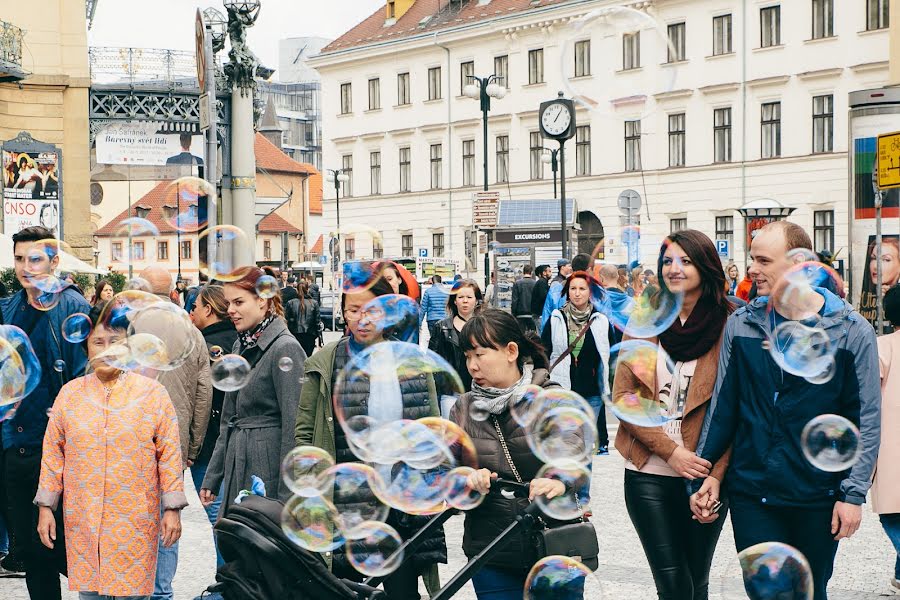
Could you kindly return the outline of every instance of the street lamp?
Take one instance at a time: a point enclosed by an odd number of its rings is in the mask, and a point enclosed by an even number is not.
[[[550,164],[553,174],[553,198],[557,200],[557,176],[559,169],[559,162],[558,158],[560,149],[551,149],[544,147],[545,152],[541,155],[541,162],[544,164]]]
[[[224,49],[227,35],[227,19],[220,11],[212,7],[210,7],[202,11],[204,22],[210,30],[212,41],[214,55]]]
[[[348,182],[350,178],[345,169],[327,169],[326,180],[334,183],[336,198],[336,232],[334,242],[332,249],[332,274],[335,278],[336,276],[340,262],[340,212],[339,207],[340,187],[342,183]],[[332,331],[336,331],[336,314],[337,306],[335,302],[335,286],[332,284]]]

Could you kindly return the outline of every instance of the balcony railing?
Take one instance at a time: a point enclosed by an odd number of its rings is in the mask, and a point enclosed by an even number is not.
[[[21,69],[22,61],[23,33],[22,29],[4,21],[0,21],[0,61],[5,68],[14,67]]]

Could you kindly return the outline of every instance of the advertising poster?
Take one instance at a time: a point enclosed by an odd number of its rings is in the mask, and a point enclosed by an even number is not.
[[[858,309],[861,315],[873,324],[877,322],[877,288],[879,284],[877,273],[877,262],[875,236],[871,235],[868,240],[867,249],[864,265]],[[900,283],[900,235],[882,235],[881,267],[882,271],[880,284],[883,295],[892,286]]]
[[[60,187],[59,156],[57,152],[25,152],[3,151],[3,196],[4,228],[5,234],[10,235],[30,226],[40,225],[50,229],[56,237],[60,233]]]
[[[110,125],[99,132],[96,137],[96,160],[98,164],[147,166],[181,165],[202,165],[205,148],[204,137],[201,133],[160,131],[160,124],[153,122],[130,122]]]

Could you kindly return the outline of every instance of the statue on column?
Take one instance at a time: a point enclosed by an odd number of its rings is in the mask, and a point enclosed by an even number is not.
[[[228,16],[228,32],[231,44],[229,52],[229,63],[225,65],[224,69],[227,80],[231,87],[240,89],[242,95],[252,94],[256,87],[255,77],[260,63],[259,59],[250,49],[247,43],[247,33],[258,17],[260,5],[258,0],[234,0],[225,3]]]

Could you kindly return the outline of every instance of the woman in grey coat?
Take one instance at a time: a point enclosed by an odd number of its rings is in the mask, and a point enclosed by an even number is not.
[[[257,280],[265,274],[259,268],[253,268],[246,276],[236,282],[224,284],[229,317],[237,330],[239,337],[232,351],[244,357],[252,367],[245,386],[226,394],[221,415],[221,430],[200,493],[201,502],[206,505],[216,500],[215,493],[224,482],[224,506],[231,505],[242,489],[251,489],[251,475],[257,476],[265,483],[267,496],[287,500],[291,495],[280,476],[280,465],[283,458],[294,445],[293,433],[306,355],[284,321],[280,295],[262,299],[256,292]]]

